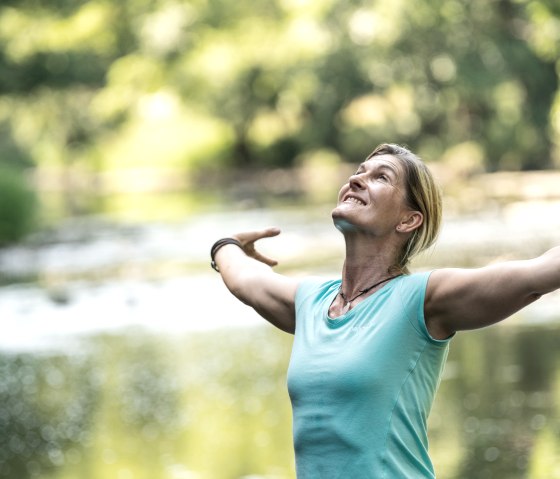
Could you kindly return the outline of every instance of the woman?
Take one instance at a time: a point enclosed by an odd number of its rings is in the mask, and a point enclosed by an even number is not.
[[[410,151],[397,145],[383,144],[375,149],[341,189],[331,217],[345,238],[346,252],[341,279],[329,281],[314,278],[298,280],[277,274],[270,268],[277,263],[254,250],[255,241],[280,234],[278,229],[243,233],[216,242],[211,252],[213,263],[231,292],[280,329],[295,334],[288,374],[288,387],[293,409],[294,443],[298,479],[434,478],[435,474],[428,453],[426,423],[447,354],[449,339],[458,331],[485,327],[506,318],[543,295],[560,287],[560,248],[554,248],[537,259],[502,263],[478,269],[443,269],[411,275],[406,267],[411,257],[433,244],[438,233],[441,219],[441,198],[432,176],[422,161]]]

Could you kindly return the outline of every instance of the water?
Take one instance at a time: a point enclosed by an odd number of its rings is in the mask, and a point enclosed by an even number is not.
[[[485,330],[460,334],[453,342],[445,374],[430,421],[430,435],[434,460],[442,477],[465,478],[552,478],[560,475],[560,426],[558,404],[559,357],[557,351],[560,340],[560,329],[556,326],[511,328],[501,325]]]
[[[224,479],[248,477],[294,478],[290,408],[284,381],[292,338],[268,326],[251,310],[233,299],[209,265],[208,248],[215,239],[243,229],[276,225],[284,229],[283,236],[262,242],[265,252],[281,261],[281,271],[296,275],[316,273],[335,276],[340,267],[341,239],[328,220],[328,207],[311,210],[240,211],[233,214],[214,213],[171,224],[112,225],[100,220],[70,224],[21,246],[0,252],[0,271],[8,284],[0,289],[0,316],[4,320],[0,343],[0,478],[20,479],[33,478],[193,478]],[[440,478],[560,478],[560,346],[559,296],[554,293],[498,326],[458,335],[452,342],[450,356],[430,421],[431,453]],[[491,215],[448,221],[437,248],[416,262],[419,269],[449,264],[475,266],[497,257],[532,256],[559,242],[559,224],[539,223],[536,209],[529,217],[518,205]]]
[[[8,478],[46,477],[67,478],[226,478],[250,476],[294,478],[289,403],[285,387],[285,373],[291,342],[290,337],[269,327],[251,327],[180,335],[173,338],[137,330],[90,336],[75,341],[73,354],[3,353],[0,357],[0,476]],[[557,350],[560,339],[560,328],[549,326],[515,328],[501,327],[460,335],[454,339],[445,374],[430,421],[431,454],[441,478],[558,478],[560,451],[560,423],[558,413],[560,374]]]

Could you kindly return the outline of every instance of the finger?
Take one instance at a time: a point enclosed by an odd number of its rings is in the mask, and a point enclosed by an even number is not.
[[[257,260],[272,267],[277,265],[278,261],[272,259],[256,251],[253,257]]]
[[[232,237],[238,240],[244,244],[251,243],[259,240],[260,239],[276,236],[280,233],[280,229],[276,227],[271,227],[266,229],[257,231],[238,233]]]
[[[273,237],[279,235],[281,231],[280,228],[276,227],[270,227],[266,229],[261,231],[262,236],[263,238],[268,237]]]
[[[251,241],[256,241],[260,239],[273,237],[279,235],[280,233],[280,229],[276,227],[271,227],[265,229],[254,232],[251,235]]]

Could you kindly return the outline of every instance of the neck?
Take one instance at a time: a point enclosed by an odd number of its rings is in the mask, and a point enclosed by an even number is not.
[[[400,273],[395,267],[398,249],[389,244],[385,241],[380,241],[373,238],[368,238],[366,242],[361,238],[345,235],[346,249],[346,255],[342,272],[342,283],[346,297],[352,297],[375,282]]]

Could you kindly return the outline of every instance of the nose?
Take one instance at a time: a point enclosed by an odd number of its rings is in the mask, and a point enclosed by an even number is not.
[[[365,186],[363,178],[358,174],[355,174],[349,177],[349,184],[352,189],[355,189],[360,190],[365,188]]]

